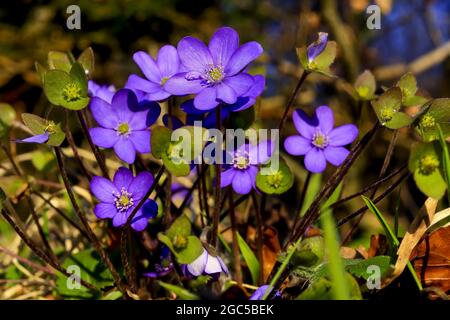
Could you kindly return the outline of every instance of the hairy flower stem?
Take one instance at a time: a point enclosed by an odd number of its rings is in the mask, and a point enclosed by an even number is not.
[[[132,247],[131,240],[131,231],[129,225],[128,227],[123,228],[121,233],[120,244],[120,250],[122,263],[124,268],[127,280],[131,290],[134,294],[137,290],[136,275],[136,271],[134,267],[132,262],[130,262],[130,258],[128,252],[128,247]]]
[[[258,205],[258,203],[256,193],[253,189],[252,192],[252,201],[255,213],[256,231],[256,237],[257,255],[261,268],[260,275],[259,273],[258,285],[259,285],[263,284],[264,280],[264,275],[263,268],[264,264],[263,247],[263,236],[264,228],[262,220],[262,213]]]
[[[79,110],[78,109],[77,114],[83,133],[87,140],[89,144],[91,149],[93,152],[99,166],[102,173],[103,177],[109,179],[109,176],[105,161],[99,149],[94,144],[90,135],[83,110]]]
[[[215,205],[213,215],[213,223],[212,230],[211,245],[216,248],[217,243],[218,233],[218,229],[220,220],[221,200],[221,163],[215,163],[215,199],[214,203]],[[219,104],[216,109],[216,125],[218,129],[222,131],[221,116],[221,105]]]
[[[92,230],[86,217],[85,214],[78,205],[71,185],[66,172],[65,165],[63,160],[61,151],[59,147],[54,148],[58,164],[63,181],[70,200],[74,209],[74,210],[81,221],[95,249],[99,254],[102,259],[110,271],[116,285],[119,290],[126,296],[126,291],[123,285],[120,277],[117,271],[106,252],[103,248],[102,245]]]
[[[378,178],[381,179],[384,177],[388,167],[391,161],[395,145],[397,140],[398,134],[398,130],[395,130],[391,138],[385,158],[381,169]],[[358,220],[354,222],[347,234],[344,238],[342,242],[344,244],[348,243],[354,233],[357,229],[365,214],[365,212],[358,216]],[[378,187],[375,187],[371,193],[369,198],[372,200],[376,194]]]
[[[74,156],[75,159],[78,164],[84,175],[88,180],[92,180],[92,174],[88,171],[80,157],[73,136],[69,127],[68,119],[69,117],[69,113],[67,109],[65,112],[65,119],[64,132],[66,136],[68,142],[73,152]]]
[[[242,275],[241,262],[238,242],[237,233],[237,226],[236,222],[234,202],[233,195],[233,191],[231,187],[229,187],[228,190],[229,202],[230,216],[232,235],[232,245],[233,259],[235,274],[235,279],[240,287],[243,282]]]
[[[309,74],[309,72],[305,70],[302,74],[292,94],[289,99],[286,107],[283,114],[278,127],[278,128],[281,133],[282,128],[283,128],[288,115],[289,111],[293,104],[305,80]]]
[[[0,212],[5,219],[11,226],[19,236],[26,245],[41,259],[53,268],[69,277],[74,275],[70,273],[63,268],[61,266],[58,262],[51,259],[43,250],[38,247],[14,221],[5,210],[1,209]],[[80,278],[80,283],[87,288],[93,290],[98,291],[98,288],[86,281]]]

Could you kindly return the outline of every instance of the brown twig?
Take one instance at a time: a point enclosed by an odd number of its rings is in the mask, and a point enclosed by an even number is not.
[[[288,101],[288,102],[278,126],[279,131],[281,132],[282,128],[283,128],[288,115],[289,111],[293,104],[303,84],[309,73],[309,72],[305,70],[302,74],[293,92]]]

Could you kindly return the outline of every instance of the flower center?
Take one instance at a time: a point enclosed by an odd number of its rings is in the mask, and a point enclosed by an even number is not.
[[[47,133],[51,134],[56,132],[55,123],[52,121],[50,121],[47,125],[46,129],[45,127],[45,132],[49,132]]]
[[[237,152],[234,157],[233,160],[233,166],[235,169],[244,170],[248,168],[249,166],[250,161],[249,156],[247,152],[241,153],[242,152]]]
[[[268,182],[273,188],[277,189],[280,187],[283,180],[283,175],[281,171],[278,171],[273,174],[268,176]]]
[[[128,123],[122,123],[117,127],[117,131],[119,135],[124,136],[128,136],[130,132],[130,128]]]
[[[329,138],[320,131],[320,129],[318,129],[314,134],[312,138],[312,144],[317,147],[322,149],[327,147],[329,143]]]
[[[161,85],[164,85],[169,79],[169,77],[163,77],[161,80]]]
[[[391,120],[396,112],[398,111],[391,107],[383,107],[380,112],[380,116],[382,120],[383,124]]]
[[[209,84],[213,84],[221,82],[225,76],[224,69],[223,67],[219,65],[220,66],[212,66],[207,69],[206,74],[206,79]]]
[[[428,175],[433,173],[439,166],[440,163],[438,159],[433,155],[426,155],[420,159],[419,165],[419,169],[424,175]]]
[[[120,193],[115,194],[115,205],[118,211],[122,212],[127,210],[134,205],[134,200],[132,196],[132,193],[129,193],[123,186],[120,192]]]
[[[429,114],[425,114],[420,121],[420,126],[421,126],[426,129],[430,129],[434,127],[436,123],[434,117]]]
[[[79,100],[81,97],[81,90],[80,86],[76,83],[75,82],[71,82],[65,86],[62,93],[63,95],[64,100],[71,102]]]
[[[175,248],[179,250],[186,248],[188,244],[188,240],[185,236],[177,234],[177,236],[176,234],[172,240],[172,242]]]

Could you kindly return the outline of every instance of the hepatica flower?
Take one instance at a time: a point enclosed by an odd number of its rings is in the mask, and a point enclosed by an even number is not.
[[[180,71],[180,64],[178,54],[176,48],[170,45],[166,45],[159,50],[156,61],[148,54],[142,51],[136,52],[132,57],[141,70],[145,77],[145,79],[134,74],[129,77],[125,87],[133,90],[142,99],[146,99],[152,101],[164,100],[172,94],[166,90],[166,84],[169,79]]]
[[[254,81],[253,77],[245,72],[245,68],[263,52],[261,45],[253,41],[239,46],[239,37],[236,31],[229,27],[222,27],[215,32],[207,46],[198,39],[189,36],[184,38],[179,42],[177,47],[180,60],[186,70],[169,79],[166,84],[166,90],[176,95],[196,94],[193,105],[200,110],[212,110],[220,103],[233,104],[250,89]]]
[[[35,135],[28,138],[16,140],[16,143],[33,143],[42,144],[46,143],[49,139],[50,135],[50,133],[46,131],[42,134]]]
[[[181,266],[183,273],[187,276],[192,276],[196,277],[202,275],[209,275],[216,279],[219,277],[222,272],[228,275],[228,270],[225,264],[222,259],[218,256],[214,256],[208,253],[208,252],[205,248],[203,252],[199,257],[189,264]]]
[[[272,288],[268,285],[263,285],[257,289],[252,295],[249,299],[250,300],[262,300],[267,290],[269,289],[269,294],[272,292],[273,288]],[[278,291],[276,291],[274,295],[273,299],[276,299],[281,297],[281,293]]]
[[[125,162],[130,164],[135,161],[136,152],[143,153],[150,153],[150,132],[148,128],[151,124],[155,122],[160,113],[160,108],[156,103],[150,102],[144,102],[139,104],[133,91],[125,89],[121,89],[115,93],[110,104],[104,100],[97,97],[91,99],[90,107],[94,118],[100,126],[89,130],[90,134],[95,145],[104,148],[113,148],[118,157]]]
[[[115,174],[112,182],[106,178],[97,176],[92,179],[90,185],[91,191],[100,202],[93,210],[98,219],[112,219],[113,226],[118,227],[124,225],[136,206],[142,199],[154,180],[152,174],[148,172],[141,172],[135,178],[129,168],[121,167]],[[131,227],[136,231],[140,231],[144,230],[148,223],[148,219],[156,217],[158,209],[156,202],[148,198],[142,207],[138,210],[131,223]]]
[[[289,136],[284,142],[284,146],[288,153],[292,155],[305,155],[304,163],[307,170],[314,173],[319,173],[325,170],[327,161],[336,166],[340,166],[350,152],[344,146],[354,141],[358,135],[358,130],[355,125],[351,124],[344,125],[334,128],[334,118],[333,111],[327,106],[320,106],[315,111],[315,115],[310,119],[302,110],[298,109],[293,113],[293,121],[296,128],[300,135]]]
[[[308,62],[310,63],[319,55],[323,52],[326,47],[328,39],[328,34],[323,32],[319,32],[318,37],[318,39],[313,43],[308,46],[307,51]]]
[[[150,272],[144,273],[144,277],[145,276],[152,278],[155,278],[162,277],[170,273],[174,268],[174,266],[172,260],[172,256],[170,251],[167,246],[163,246],[161,250],[158,263],[155,264],[154,269],[154,270]]]
[[[115,92],[116,92],[116,88],[112,85],[100,85],[95,82],[89,79],[88,84],[88,93],[90,97],[97,97],[102,99],[109,103],[111,103],[113,97]]]
[[[231,162],[226,170],[221,173],[221,188],[231,185],[234,191],[240,194],[248,194],[255,185],[255,180],[258,173],[258,165],[267,162],[271,157],[273,150],[273,146],[271,141],[264,141],[256,145],[244,144],[238,148],[232,153],[228,155],[227,159],[229,158]]]

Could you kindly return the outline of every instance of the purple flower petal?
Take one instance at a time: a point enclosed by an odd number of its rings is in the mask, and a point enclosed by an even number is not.
[[[312,139],[313,136],[316,131],[316,127],[319,125],[318,121],[316,117],[310,118],[307,115],[304,111],[300,109],[296,109],[293,114],[293,121],[296,128],[299,133],[303,136],[308,139]]]
[[[99,85],[90,79],[88,82],[88,90],[89,96],[93,97],[97,97],[109,103],[111,103],[112,98],[116,90],[114,86],[113,85],[107,86],[109,85]]]
[[[187,80],[185,76],[187,73],[180,73],[168,79],[163,87],[167,91],[175,95],[180,95],[195,94],[201,91],[203,87],[200,80]]]
[[[146,130],[141,130],[137,131],[132,131],[129,137],[129,138],[132,142],[134,146],[134,147],[139,153],[146,154],[150,153],[151,149],[150,142],[150,131]]]
[[[161,101],[166,99],[171,96],[171,93],[162,88],[160,88],[162,89],[153,93],[149,93],[145,96],[147,100],[152,101]]]
[[[34,136],[28,138],[16,140],[16,143],[36,143],[41,144],[46,143],[49,139],[50,134],[48,132],[44,132],[43,134],[34,135]]]
[[[323,151],[317,148],[312,148],[306,155],[304,159],[304,163],[307,170],[313,173],[319,173],[323,172],[326,168],[326,160]]]
[[[213,35],[209,43],[209,50],[211,53],[215,65],[219,65],[225,67],[231,57],[239,46],[239,37],[237,32],[233,29],[229,27],[222,27],[217,30]]]
[[[330,132],[328,136],[330,141],[329,140],[329,145],[332,146],[343,146],[351,143],[357,138],[358,134],[358,129],[355,125],[351,124],[346,124],[348,125],[343,125],[335,128]]]
[[[97,218],[101,219],[112,218],[117,214],[117,210],[114,204],[110,203],[100,203],[96,205],[94,209],[94,214],[95,214]]]
[[[130,184],[133,180],[133,176],[132,172],[128,169],[124,167],[120,167],[116,172],[113,179],[113,182],[117,189],[119,190],[122,188],[128,189]]]
[[[270,290],[269,287],[269,285],[263,285],[257,289],[252,295],[249,299],[250,300],[261,300],[267,290],[269,288],[269,295],[271,291],[272,293],[273,287],[270,287]]]
[[[114,146],[114,150],[118,157],[123,161],[129,164],[130,164],[134,163],[136,155],[136,151],[134,145],[129,139],[124,137],[120,137],[116,144]]]
[[[126,89],[121,89],[116,92],[112,100],[112,109],[117,115],[119,122],[129,122],[134,115],[134,113],[132,110],[138,110],[138,102],[135,94],[132,90]]]
[[[133,218],[131,224],[131,226],[134,230],[139,232],[144,230],[146,227],[148,223],[148,219],[155,217],[157,213],[158,209],[156,202],[152,200],[147,200],[143,207],[139,209],[135,216]]]
[[[241,96],[247,93],[254,83],[254,78],[248,74],[244,73],[243,73],[230,77],[226,77],[223,82],[229,86],[235,91],[237,96]]]
[[[335,166],[340,166],[343,162],[350,152],[346,149],[343,147],[338,147],[328,146],[328,147],[324,149],[324,153],[326,160]]]
[[[161,84],[153,82],[150,81],[142,78],[134,74],[133,74],[131,75],[130,75],[125,86],[125,88],[131,89],[135,89],[148,93],[154,93],[162,90],[162,88]]]
[[[236,92],[229,86],[224,82],[219,84],[216,86],[217,98],[218,99],[227,104],[232,104],[236,102],[237,98]]]
[[[138,65],[142,72],[146,77],[146,78],[155,83],[160,83],[161,81],[161,74],[157,65],[154,60],[150,55],[145,52],[141,51],[139,51],[135,53],[134,52],[133,59],[137,65]]]
[[[116,114],[112,110],[112,108],[110,104],[104,100],[97,97],[93,97],[90,101],[90,106],[91,112],[93,117],[99,125],[105,128],[113,129],[117,127],[119,120]]]
[[[115,199],[115,195],[119,192],[115,185],[110,181],[104,177],[94,176],[90,183],[90,188],[92,193],[93,193],[96,198],[103,202],[109,203],[113,203]]]
[[[171,126],[173,130],[175,130],[183,126],[184,125],[182,121],[175,116],[171,116]],[[168,114],[165,114],[162,119],[165,126],[168,127],[169,127],[168,118],[169,120]]]
[[[179,56],[182,64],[190,70],[203,72],[208,65],[213,65],[213,60],[209,50],[204,43],[197,39],[189,36],[180,40],[177,47]]]
[[[228,274],[229,273],[228,269],[226,265],[220,256],[215,257],[217,258],[221,266],[222,270],[225,274]]]
[[[192,262],[191,263],[187,265],[187,268],[188,272],[194,276],[198,276],[202,275],[204,271],[208,261],[208,256],[209,256],[206,250],[204,250],[202,254]]]
[[[207,274],[211,274],[220,273],[222,272],[222,267],[218,259],[218,257],[214,257],[210,255],[209,255],[205,268],[204,272]]]
[[[232,182],[232,186],[235,192],[241,194],[247,194],[251,191],[253,184],[251,177],[246,171],[247,170],[236,170],[236,172],[234,178]]]
[[[166,45],[161,47],[158,53],[157,60],[157,65],[159,68],[162,78],[166,77],[167,78],[172,76],[178,72],[179,66],[179,59],[177,50],[174,46],[170,45]]]
[[[136,202],[143,198],[148,190],[151,186],[154,180],[152,174],[144,171],[138,174],[130,185],[128,189],[128,190],[132,195]]]
[[[248,151],[250,164],[254,165],[263,163],[267,162],[270,158],[274,149],[275,145],[269,140],[265,141],[263,141],[256,145],[250,145]]]
[[[208,111],[206,110],[200,110],[195,108],[194,103],[194,99],[190,99],[188,100],[183,102],[180,107],[185,113],[195,115],[202,115],[206,113]]]
[[[89,129],[89,133],[92,139],[93,143],[97,146],[104,148],[111,148],[116,144],[119,139],[119,137],[116,130],[111,129],[107,129],[99,127],[95,128],[91,128]]]
[[[312,147],[311,141],[301,136],[289,136],[284,142],[284,146],[287,152],[292,155],[296,156],[300,155],[304,155],[310,151]]]
[[[221,188],[223,188],[229,186],[232,182],[234,177],[237,170],[236,170],[232,168],[221,172]]]
[[[255,98],[261,95],[265,87],[265,77],[262,75],[257,75],[253,76],[253,84],[249,90],[243,95],[245,96],[253,97]]]
[[[316,57],[322,53],[326,47],[327,44],[328,34],[323,32],[319,32],[318,37],[318,38],[315,42],[308,46],[307,51],[308,60],[309,62],[313,61]]]
[[[219,103],[216,99],[217,97],[216,92],[216,88],[214,87],[208,87],[204,89],[194,98],[194,104],[195,108],[202,110],[210,110],[216,107]]]
[[[118,227],[124,225],[127,221],[128,218],[132,211],[132,209],[125,212],[118,212],[114,217],[112,222],[114,227]]]
[[[263,49],[259,43],[253,41],[244,44],[237,49],[228,62],[225,68],[225,73],[229,76],[235,75],[246,67],[250,62],[254,60],[262,54]]]
[[[327,134],[333,129],[334,123],[334,117],[332,109],[327,106],[321,106],[317,108],[316,107],[315,113],[317,118],[319,122],[319,126],[322,132],[322,133]]]

